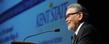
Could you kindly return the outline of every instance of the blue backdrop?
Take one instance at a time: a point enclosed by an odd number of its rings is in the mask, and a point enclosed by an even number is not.
[[[38,33],[47,31],[56,29],[60,29],[60,32],[48,32],[40,35],[34,36],[25,40],[27,42],[31,42],[41,44],[71,44],[71,35],[72,33],[67,30],[67,26],[64,18],[67,6],[71,3],[75,3],[78,1],[76,0],[4,0],[0,2],[0,7],[1,5],[0,10],[0,44],[11,44],[12,41],[17,41],[22,42],[24,38],[30,35],[36,34]]]

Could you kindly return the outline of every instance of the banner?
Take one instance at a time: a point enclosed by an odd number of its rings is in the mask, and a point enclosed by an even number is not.
[[[16,4],[14,3],[10,3],[14,5],[12,6],[7,6],[5,10],[5,7],[0,15],[0,44],[11,44],[12,41],[17,41],[21,42],[25,39],[24,38],[30,35],[37,34],[43,32],[52,30],[56,29],[60,29],[60,32],[49,32],[34,36],[31,37],[25,40],[27,42],[31,42],[41,44],[71,44],[71,36],[72,32],[71,34],[67,29],[67,25],[64,18],[66,11],[68,5],[72,3],[76,3],[78,1],[76,0],[20,0],[17,2],[16,0]],[[12,0],[5,0],[8,1],[14,1]]]

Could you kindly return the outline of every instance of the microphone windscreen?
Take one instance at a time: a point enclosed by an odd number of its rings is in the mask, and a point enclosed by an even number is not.
[[[53,31],[57,32],[60,32],[60,29],[56,29]]]

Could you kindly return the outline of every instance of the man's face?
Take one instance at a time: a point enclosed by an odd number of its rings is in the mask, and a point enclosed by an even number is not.
[[[77,16],[78,13],[75,8],[69,8],[68,10],[67,8],[66,17],[66,21],[68,25],[68,30],[72,30],[72,28],[74,32],[75,30],[75,29],[79,21],[78,17],[79,18],[78,14]]]

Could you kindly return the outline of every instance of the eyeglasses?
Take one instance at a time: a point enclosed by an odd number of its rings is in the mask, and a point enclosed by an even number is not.
[[[76,12],[74,13],[70,13],[65,16],[65,19],[69,17],[71,15],[73,15],[78,13],[80,12]]]

